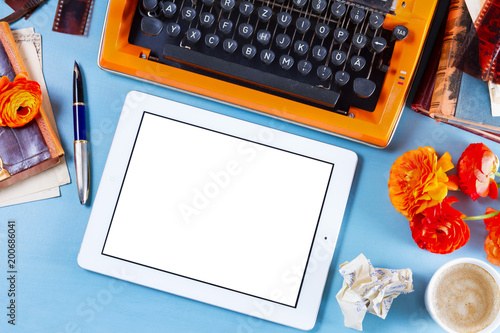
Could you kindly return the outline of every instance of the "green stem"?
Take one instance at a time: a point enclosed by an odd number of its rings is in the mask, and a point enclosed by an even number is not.
[[[464,220],[482,220],[490,218],[496,216],[500,213],[500,211],[496,211],[491,213],[478,216],[469,216],[462,219]]]
[[[500,172],[495,172],[495,176],[498,177],[500,177]],[[500,188],[500,183],[497,182],[496,185],[497,183],[497,188]]]

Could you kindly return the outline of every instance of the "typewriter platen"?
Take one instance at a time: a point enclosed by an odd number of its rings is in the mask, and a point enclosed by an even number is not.
[[[419,61],[436,6],[437,0],[211,0],[110,0],[99,58],[101,68],[212,98],[294,123],[382,148],[388,145],[397,125]]]

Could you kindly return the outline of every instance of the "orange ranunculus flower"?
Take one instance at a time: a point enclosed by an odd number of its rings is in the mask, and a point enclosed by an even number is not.
[[[462,154],[457,165],[457,169],[460,189],[474,200],[480,197],[484,197],[488,196],[493,199],[496,199],[498,195],[498,189],[494,178],[499,166],[499,159],[487,146],[482,143],[476,143],[474,144],[470,144]]]
[[[444,254],[450,253],[463,246],[467,243],[470,237],[470,231],[468,225],[461,219],[466,216],[459,211],[451,207],[451,204],[459,200],[454,197],[449,197],[440,203],[423,211],[423,213],[416,215],[410,222],[410,226],[413,238],[419,247],[433,253]]]
[[[423,212],[426,208],[434,206],[441,202],[447,195],[448,189],[456,189],[457,185],[447,177],[446,172],[454,167],[449,153],[447,151],[440,159],[432,147],[420,147],[416,150],[412,150],[405,153],[395,161],[390,171],[390,175],[388,184],[389,188],[389,194],[391,201],[395,208],[405,216],[410,221],[415,215]]]
[[[486,238],[484,248],[487,255],[488,261],[492,264],[500,266],[500,214],[490,218],[484,219],[486,229],[490,232]],[[485,214],[491,214],[497,211],[491,208],[487,208]]]
[[[500,215],[496,215],[496,216],[484,219],[484,222],[488,231],[495,231],[500,229]],[[498,211],[489,207],[486,210],[485,215],[486,215],[493,213]]]
[[[40,86],[37,82],[28,80],[26,74],[23,73],[16,76],[11,83],[6,75],[0,79],[0,126],[17,127],[23,126],[29,122],[38,114],[41,105],[42,97]]]
[[[487,237],[486,238],[484,248],[487,255],[487,260],[492,264],[500,266],[500,230],[496,229],[494,231],[490,231]]]

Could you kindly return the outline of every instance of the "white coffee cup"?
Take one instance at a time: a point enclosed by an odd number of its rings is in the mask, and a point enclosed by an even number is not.
[[[484,293],[481,297],[486,297],[495,303],[491,304],[493,310],[489,311],[477,312],[479,313],[491,313],[489,319],[479,320],[474,319],[477,325],[482,320],[482,325],[476,326],[474,330],[471,323],[470,332],[487,333],[493,332],[500,324],[500,274],[492,267],[483,261],[473,258],[459,258],[451,261],[445,264],[437,270],[431,279],[426,289],[425,296],[425,303],[427,310],[435,322],[439,324],[445,331],[452,333],[468,332],[465,330],[461,330],[453,326],[461,325],[462,328],[469,324],[463,324],[462,319],[475,317],[469,313],[466,298],[470,299],[472,304],[477,293]],[[446,311],[445,299],[456,301],[456,298],[460,298],[457,302]],[[490,281],[489,288],[493,295],[484,292],[486,288],[478,285],[484,282],[487,286]],[[477,308],[482,307],[486,302],[478,302],[476,297]],[[449,289],[443,288],[444,285],[450,285],[455,288]],[[474,277],[468,279],[463,276],[467,274]],[[469,272],[464,274],[464,270]],[[483,274],[485,270],[488,274]],[[469,290],[466,292],[461,292],[464,290]],[[457,320],[460,315],[461,320]],[[457,276],[461,276],[460,280]]]

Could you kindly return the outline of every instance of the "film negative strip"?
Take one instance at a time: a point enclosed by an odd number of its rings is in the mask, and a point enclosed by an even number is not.
[[[475,22],[466,39],[456,60],[455,65],[468,74],[480,79],[498,84],[500,83],[500,0],[486,0]]]
[[[59,0],[52,30],[58,32],[75,35],[87,35],[90,24],[91,15],[92,13],[94,0]]]
[[[481,74],[482,80],[489,81],[496,83],[500,83],[500,68],[499,64],[500,58],[499,54],[500,48],[500,0],[488,0],[484,5],[474,25],[480,40],[479,47]]]

